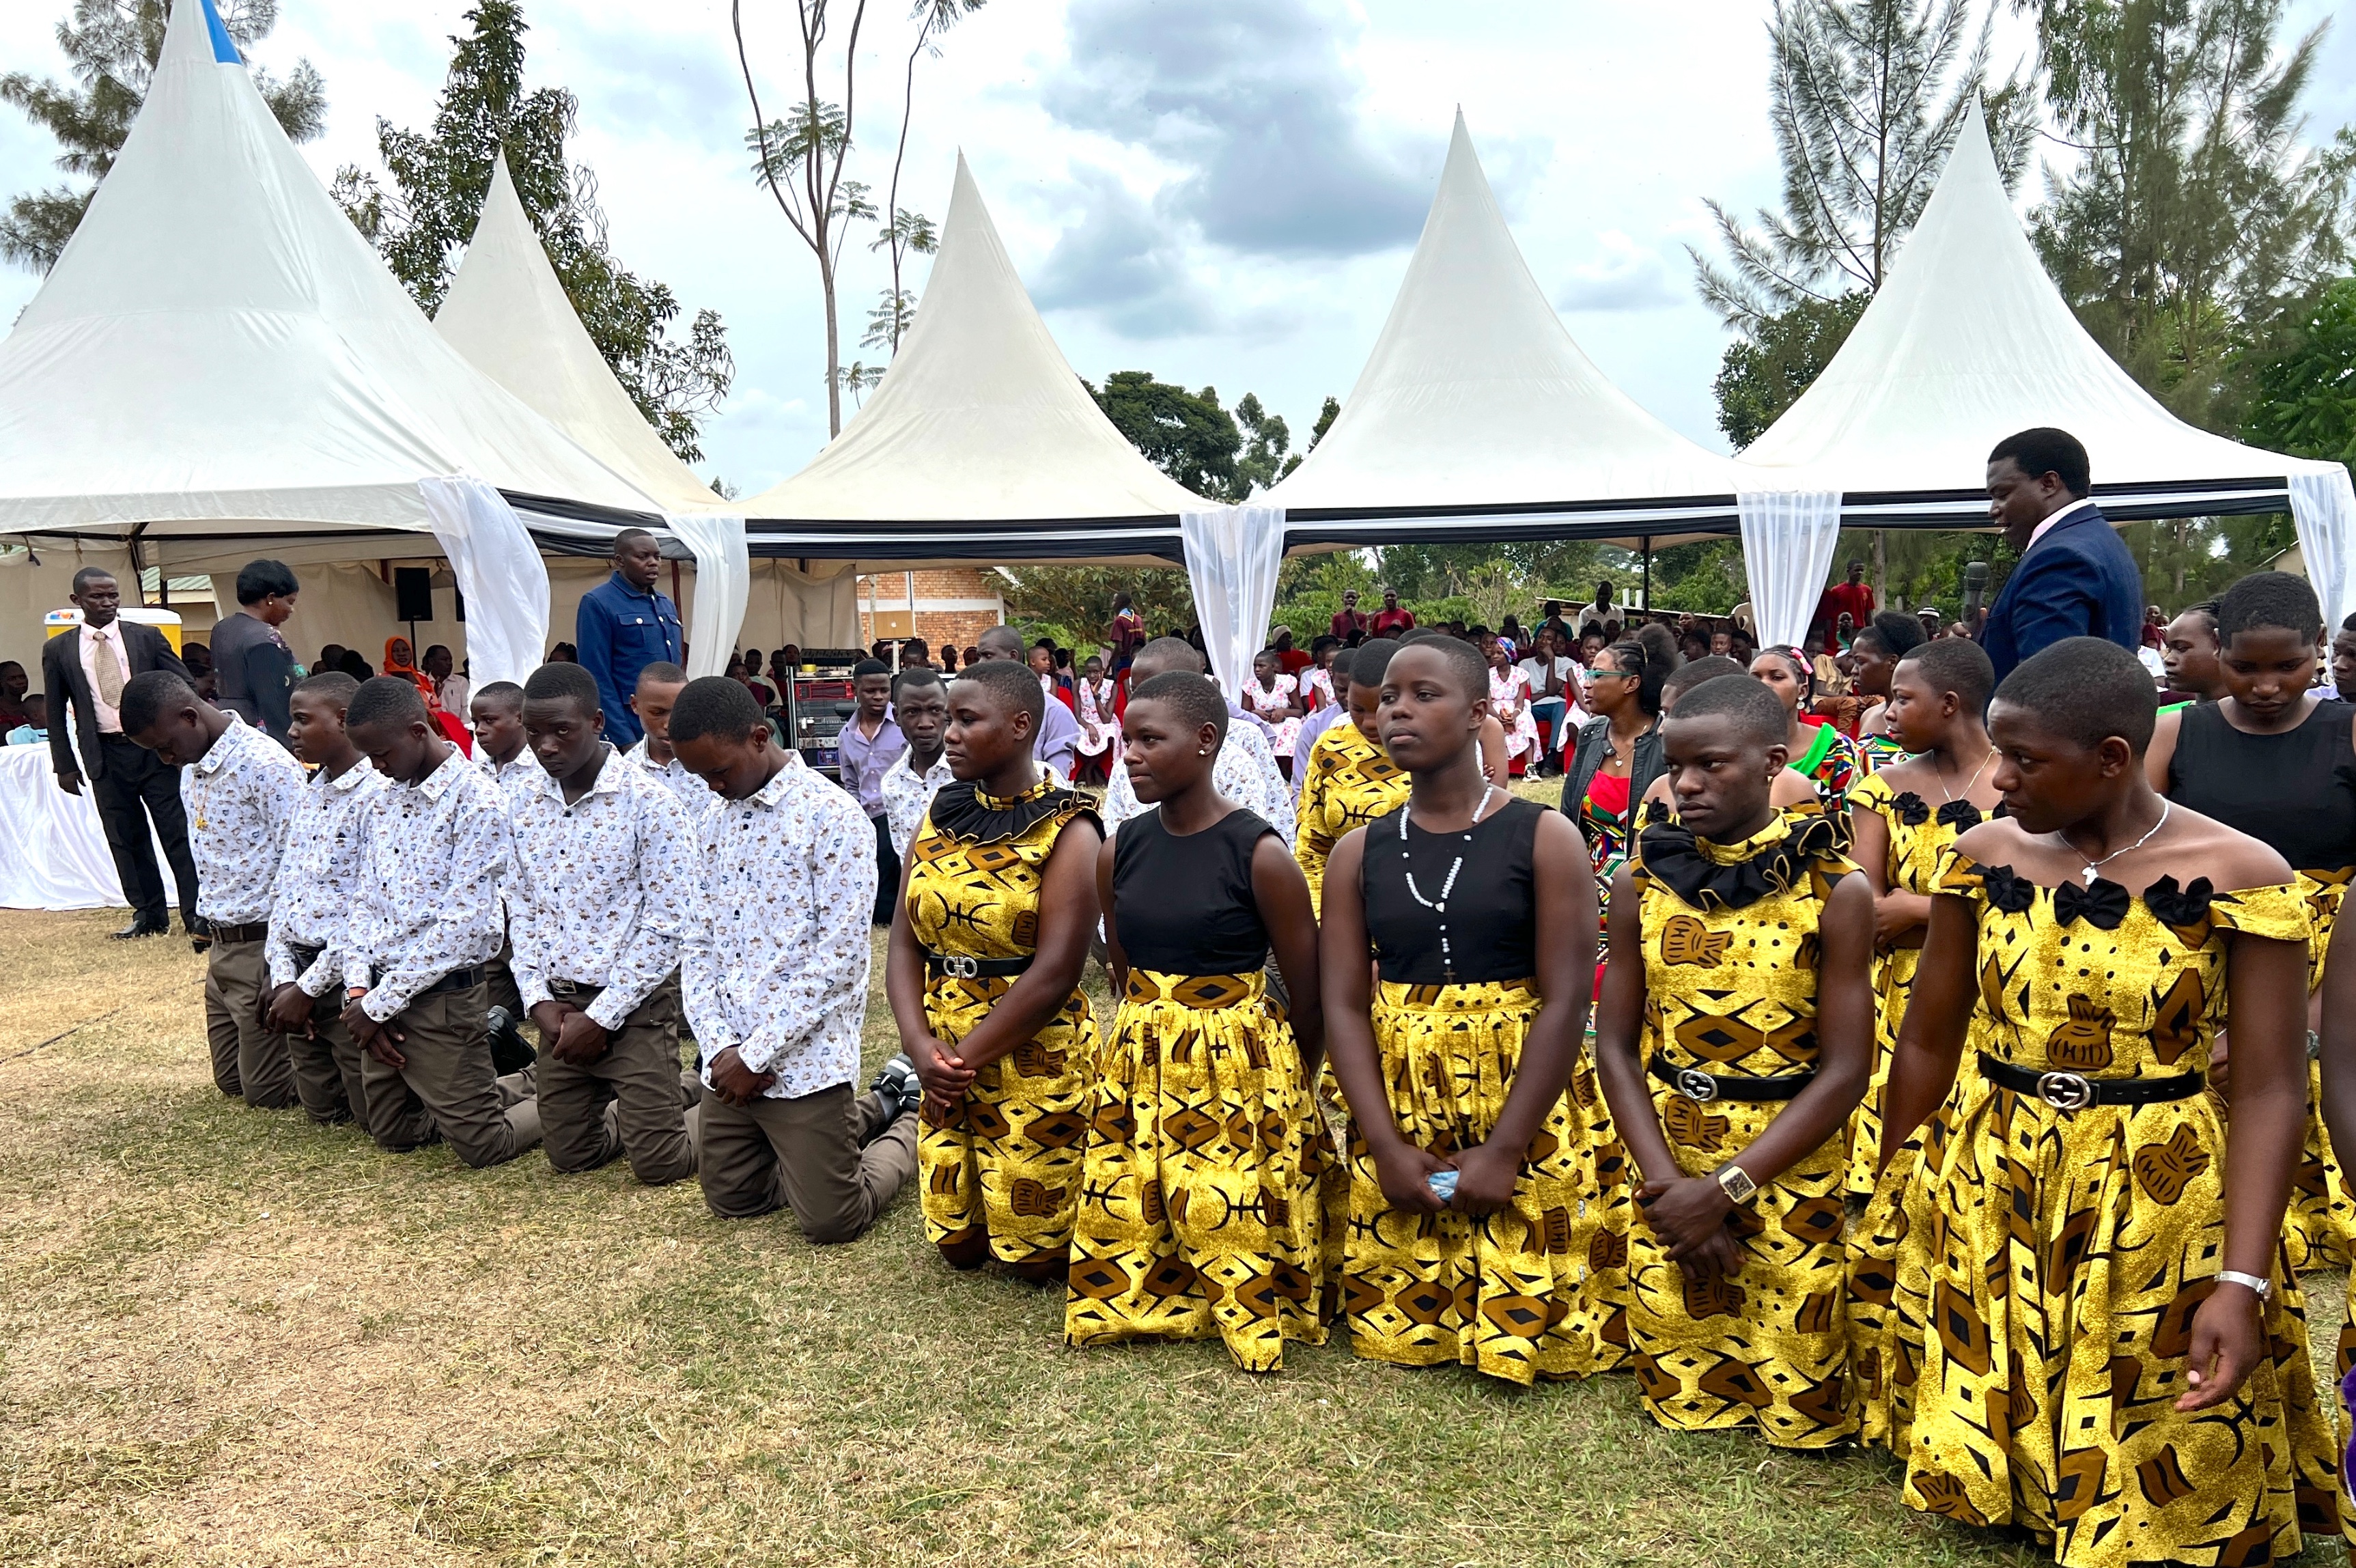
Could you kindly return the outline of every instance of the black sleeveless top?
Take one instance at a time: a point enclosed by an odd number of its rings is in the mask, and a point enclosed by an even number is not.
[[[2326,699],[2296,729],[2277,735],[2253,735],[2233,728],[2216,703],[2200,703],[2182,711],[2176,747],[2170,761],[2168,795],[2175,801],[2259,840],[2282,854],[2293,869],[2321,873],[2356,865],[2356,748],[2351,748],[2351,726],[2356,726],[2356,706]]]
[[[1237,810],[1201,832],[1179,837],[1165,830],[1158,807],[1121,823],[1115,837],[1114,909],[1118,938],[1130,967],[1179,975],[1247,974],[1263,968],[1269,958],[1269,938],[1254,896],[1250,865],[1259,838],[1276,832],[1264,819],[1247,810]]]
[[[1434,834],[1414,826],[1404,805],[1365,828],[1361,876],[1366,926],[1383,980],[1398,983],[1437,985],[1527,980],[1536,974],[1534,847],[1537,826],[1546,809],[1530,800],[1513,797],[1467,832]],[[1461,854],[1462,863],[1451,884],[1451,870]]]

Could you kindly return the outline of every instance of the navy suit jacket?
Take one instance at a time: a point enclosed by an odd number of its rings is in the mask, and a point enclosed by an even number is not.
[[[1999,682],[2023,660],[2064,639],[2082,636],[2102,637],[2133,651],[2140,646],[2144,603],[2141,570],[2100,509],[2087,504],[2036,541],[2012,572],[1991,610],[1980,639]]]
[[[669,597],[656,590],[641,594],[616,572],[581,600],[576,616],[576,655],[597,683],[605,721],[605,734],[618,748],[626,749],[644,736],[641,723],[628,706],[643,667],[657,661],[680,662],[683,655],[682,628],[677,607]]]

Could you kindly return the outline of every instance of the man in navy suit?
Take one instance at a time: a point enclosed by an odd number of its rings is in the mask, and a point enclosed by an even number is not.
[[[2020,432],[1998,444],[1989,456],[1986,472],[1991,515],[2020,556],[1989,613],[1980,639],[1999,683],[2015,666],[2064,638],[2091,636],[2108,639],[2132,651],[2140,646],[2144,598],[2140,570],[2110,523],[2089,496],[2090,461],[2082,443],[2060,429],[2041,427]]]

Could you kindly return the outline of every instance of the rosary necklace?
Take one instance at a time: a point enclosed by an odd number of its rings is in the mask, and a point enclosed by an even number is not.
[[[1460,850],[1442,882],[1437,900],[1425,897],[1418,887],[1411,869],[1406,872],[1406,886],[1418,903],[1445,917],[1448,900],[1463,862],[1463,852]],[[1446,983],[1455,983],[1455,979],[1447,924],[1443,918],[1438,928]],[[1487,784],[1473,811],[1471,822],[1462,837],[1468,845],[1472,838],[1471,829],[1481,821],[1496,791],[1494,784]],[[1403,806],[1398,814],[1400,822],[1401,860],[1409,858],[1407,847],[1408,810]]]
[[[2169,820],[2172,802],[2162,797],[2163,810],[2153,828],[2131,843],[2114,851],[2098,860],[2088,860],[2082,874],[2089,887],[2096,879],[2099,868],[2112,860],[2140,847],[2155,836]],[[2054,836],[2083,861],[2087,858],[2057,832]]]

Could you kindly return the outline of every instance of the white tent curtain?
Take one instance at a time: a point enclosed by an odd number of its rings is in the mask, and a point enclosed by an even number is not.
[[[2307,573],[2327,618],[2327,629],[2336,630],[2344,618],[2356,610],[2356,491],[2346,466],[2338,464],[2321,464],[2289,475],[2287,486],[2297,537]]]
[[[1232,700],[1238,697],[1250,672],[1252,657],[1265,646],[1285,549],[1286,509],[1260,504],[1182,511],[1181,521],[1186,564],[1212,674]]]
[[[479,478],[456,476],[418,481],[423,505],[466,605],[469,674],[477,687],[504,680],[521,684],[544,660],[549,622],[550,589],[548,573],[532,539],[500,491]]]
[[[1802,644],[1827,578],[1840,527],[1841,492],[1835,490],[1738,491],[1737,500],[1746,573],[1762,646]]]
[[[693,602],[693,636],[689,642],[687,670],[691,678],[723,674],[743,627],[750,593],[750,570],[744,518],[701,514],[671,514],[666,519],[668,529],[691,550],[697,562]]]

